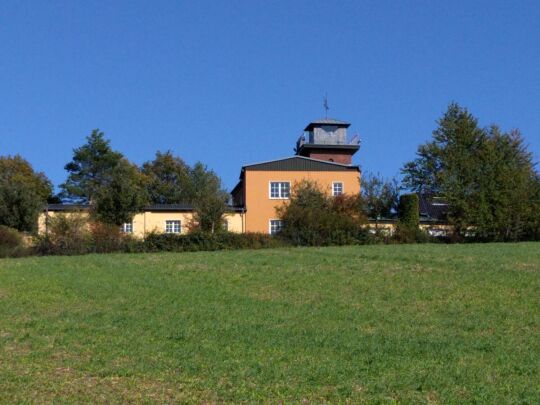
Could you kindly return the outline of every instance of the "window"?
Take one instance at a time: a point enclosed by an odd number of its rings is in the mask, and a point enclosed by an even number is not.
[[[343,193],[343,183],[341,182],[333,182],[332,185],[332,195],[335,196],[342,195]]]
[[[283,226],[283,221],[281,220],[270,220],[269,225],[269,233],[272,235],[274,235],[278,233],[282,230]]]
[[[124,223],[122,226],[122,232],[128,234],[132,234],[133,232],[133,223]]]
[[[270,198],[273,199],[286,199],[290,197],[290,182],[270,182]]]
[[[223,230],[226,232],[230,231],[229,230],[229,224],[228,220],[224,219],[222,224],[223,226]]]
[[[179,220],[166,220],[165,225],[165,232],[168,233],[181,233],[181,221]]]

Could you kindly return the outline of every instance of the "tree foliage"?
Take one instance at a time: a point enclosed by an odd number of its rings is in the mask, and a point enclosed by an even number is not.
[[[123,157],[121,153],[112,150],[109,140],[105,139],[105,134],[98,129],[94,129],[90,135],[86,138],[87,142],[82,146],[73,150],[73,156],[72,161],[65,165],[65,169],[68,173],[68,177],[65,183],[60,186],[62,190],[62,197],[79,202],[88,203],[92,201],[101,186],[109,181],[112,174]]]
[[[367,222],[362,210],[362,204],[360,196],[341,195],[333,197],[324,192],[317,183],[305,180],[294,185],[289,202],[277,208],[277,214],[284,223],[281,236],[297,245],[322,245],[355,243],[365,232],[362,226]]]
[[[398,218],[401,223],[407,227],[416,228],[419,226],[419,199],[417,194],[404,194],[399,197],[398,212]]]
[[[52,194],[52,186],[50,182],[44,174],[40,172],[35,172],[29,162],[23,159],[20,155],[12,156],[0,157],[0,225],[4,225],[22,231],[34,231],[36,228],[38,215],[42,211],[47,200]]]
[[[452,102],[438,123],[438,127],[433,133],[432,141],[420,146],[415,160],[407,163],[402,170],[404,177],[404,185],[414,191],[434,194],[444,197],[449,205],[449,221],[454,225],[456,234],[460,237],[472,236],[481,240],[517,240],[530,237],[535,231],[538,222],[539,202],[538,189],[539,177],[535,170],[531,154],[528,150],[519,131],[503,132],[495,125],[488,128],[479,128],[477,119],[464,108]]]
[[[217,230],[221,229],[223,215],[227,207],[227,203],[230,195],[222,188],[221,181],[214,171],[208,170],[206,166],[198,161],[191,170],[190,175],[193,193],[191,202],[194,206],[195,211],[194,222],[200,230],[213,233]]]
[[[147,187],[150,202],[156,204],[173,204],[186,203],[192,201],[194,192],[193,185],[191,179],[190,167],[181,159],[173,155],[170,151],[164,152],[157,151],[154,160],[143,163],[142,171],[147,178]]]
[[[131,222],[135,214],[141,211],[148,201],[148,197],[145,178],[136,166],[132,164],[123,158],[116,166],[113,172],[109,176],[101,178],[102,183],[95,189],[91,211],[92,217],[96,220],[107,224],[122,225],[120,224]]]
[[[203,164],[198,161],[192,168],[180,158],[175,156],[169,151],[163,153],[158,151],[154,160],[143,164],[142,171],[147,177],[147,188],[150,201],[157,204],[190,204],[194,207],[195,213],[193,220],[190,224],[190,228],[212,233],[221,229],[222,218],[227,206],[229,195],[222,187],[221,180],[214,171],[210,170]]]
[[[397,209],[397,204],[399,196],[399,187],[395,179],[389,180],[385,179],[379,175],[367,174],[361,179],[361,192],[364,208],[368,218],[377,220],[378,219],[390,217],[393,211]]]

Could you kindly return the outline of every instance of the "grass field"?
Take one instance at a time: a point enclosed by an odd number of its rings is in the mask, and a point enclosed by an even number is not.
[[[515,244],[370,246],[186,253],[176,254],[92,255],[77,257],[49,257],[0,260],[0,402],[77,402],[100,403],[138,402],[220,402],[441,403],[540,403],[540,243]]]

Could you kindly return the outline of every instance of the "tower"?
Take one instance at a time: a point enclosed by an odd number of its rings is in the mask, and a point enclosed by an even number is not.
[[[347,128],[351,125],[346,122],[328,118],[310,122],[304,130],[304,134],[298,139],[295,151],[298,156],[308,157],[314,159],[329,161],[348,165],[352,164],[352,157],[358,150],[360,145],[358,136],[354,136],[351,140],[347,140]]]

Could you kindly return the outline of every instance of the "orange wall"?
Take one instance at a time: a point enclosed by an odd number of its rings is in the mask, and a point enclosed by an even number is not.
[[[275,210],[276,207],[282,205],[289,200],[270,199],[269,194],[269,183],[272,181],[287,181],[291,182],[291,188],[297,183],[304,179],[317,182],[321,188],[331,193],[332,182],[337,181],[343,183],[344,193],[349,194],[358,194],[360,191],[360,173],[355,171],[258,171],[246,169],[245,174],[246,210],[245,226],[247,232],[258,232],[269,233],[269,219],[278,219]]]

